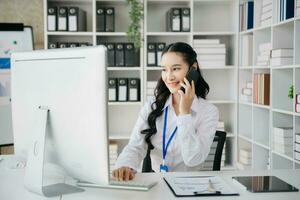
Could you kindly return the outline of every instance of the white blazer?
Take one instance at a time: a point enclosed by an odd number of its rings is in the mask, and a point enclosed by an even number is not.
[[[212,104],[201,98],[194,97],[191,107],[191,114],[181,115],[177,116],[172,105],[172,95],[170,95],[164,107],[169,106],[166,133],[166,142],[177,125],[178,128],[176,133],[168,148],[165,163],[168,167],[168,171],[195,171],[200,169],[202,164],[208,156],[218,123],[219,117],[218,109]],[[132,131],[129,143],[124,148],[122,152],[119,156],[115,165],[114,169],[124,166],[129,167],[137,171],[141,171],[141,164],[146,154],[148,146],[144,139],[145,135],[140,132],[149,127],[147,122],[148,114],[152,111],[151,106],[155,99],[151,99],[143,106],[136,123]],[[161,116],[156,119],[157,133],[150,138],[154,148],[151,152],[152,169],[158,173],[160,169],[160,164],[162,164],[162,137],[164,116],[164,112]]]

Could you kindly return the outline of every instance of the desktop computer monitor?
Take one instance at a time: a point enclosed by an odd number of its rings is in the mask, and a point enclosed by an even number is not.
[[[109,180],[108,149],[107,98],[106,50],[104,46],[77,48],[31,51],[12,54],[11,82],[12,92],[12,112],[15,152],[16,156],[28,157],[25,176],[25,186],[32,191],[47,196],[52,196],[51,191],[55,190],[55,187],[47,188],[43,186],[43,164],[46,156],[51,152],[54,161],[64,168],[67,173],[74,178],[94,183],[107,184]],[[65,188],[58,184],[56,188]]]

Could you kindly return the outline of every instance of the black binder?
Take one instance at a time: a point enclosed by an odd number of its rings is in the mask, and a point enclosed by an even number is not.
[[[106,8],[105,11],[105,28],[106,32],[114,32],[115,30],[115,13],[114,8]]]
[[[128,79],[126,78],[119,78],[118,81],[118,101],[127,101],[128,99]]]
[[[171,8],[167,13],[167,31],[178,32],[180,32],[181,24],[181,9],[179,8]]]
[[[48,10],[47,23],[47,27],[48,31],[56,31],[57,29],[57,7],[49,7]]]
[[[67,30],[68,26],[68,8],[66,7],[59,7],[58,12],[58,31],[67,31],[68,29]]]
[[[69,7],[68,14],[68,31],[86,31],[86,12],[81,9],[78,7]]]
[[[129,87],[128,91],[129,95],[128,100],[131,101],[139,101],[140,99],[140,80],[137,78],[130,78],[128,81],[128,89]]]
[[[48,49],[53,49],[58,48],[58,46],[57,42],[50,42],[48,45]]]
[[[157,66],[156,49],[156,43],[148,43],[147,48],[147,65],[150,66]]]
[[[58,48],[65,48],[70,47],[67,45],[69,44],[65,42],[62,42],[58,43]]]
[[[108,43],[106,44],[107,50],[107,63],[109,67],[113,67],[116,66],[115,61],[115,44],[113,43]]]
[[[100,7],[98,9],[97,7],[96,14],[97,14],[96,21],[96,28],[97,32],[104,32],[105,30],[105,9]]]
[[[166,43],[157,43],[156,54],[156,58],[157,66],[160,65],[161,60],[162,52],[166,46]]]
[[[79,47],[79,43],[73,42],[71,44],[70,42],[68,46],[71,48],[78,47]]]
[[[134,47],[134,44],[132,43],[126,43],[124,48],[125,48],[125,66],[129,67],[138,66],[138,51],[137,53]]]
[[[190,30],[190,8],[182,8],[181,11],[181,31],[184,32],[189,32]]]
[[[118,93],[117,80],[118,82],[117,78],[109,78],[108,81],[108,100],[111,101],[117,101],[118,99],[117,100]]]
[[[117,43],[115,49],[116,49],[115,62],[116,66],[123,66],[125,65],[124,54],[124,47],[123,43]]]

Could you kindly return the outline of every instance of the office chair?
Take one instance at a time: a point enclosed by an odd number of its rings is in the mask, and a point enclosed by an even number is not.
[[[216,171],[220,171],[221,167],[222,152],[224,147],[224,145],[226,138],[226,132],[217,130],[214,138],[213,143],[217,143],[216,149],[214,154],[213,169],[211,170]],[[142,172],[145,173],[154,172],[152,169],[151,159],[150,156],[151,148],[148,146],[147,154],[143,161],[143,163]]]
[[[224,145],[226,138],[226,132],[217,130],[215,134],[215,136],[213,142],[217,142],[217,144],[214,157],[213,166],[213,171],[220,171],[221,167],[222,152],[223,152]]]

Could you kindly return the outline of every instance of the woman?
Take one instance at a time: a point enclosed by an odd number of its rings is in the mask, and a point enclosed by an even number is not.
[[[208,155],[215,133],[219,116],[218,110],[215,106],[204,100],[209,91],[209,87],[201,75],[195,51],[186,43],[179,42],[168,45],[164,50],[162,54],[161,63],[162,70],[160,79],[157,84],[155,91],[155,99],[148,101],[141,111],[131,135],[130,141],[118,158],[112,175],[117,179],[127,181],[133,179],[136,172],[140,167],[144,157],[143,171],[152,171],[151,166],[156,171],[186,171],[199,170]],[[191,67],[195,68],[199,74],[198,81],[190,83],[186,78],[186,76]]]

